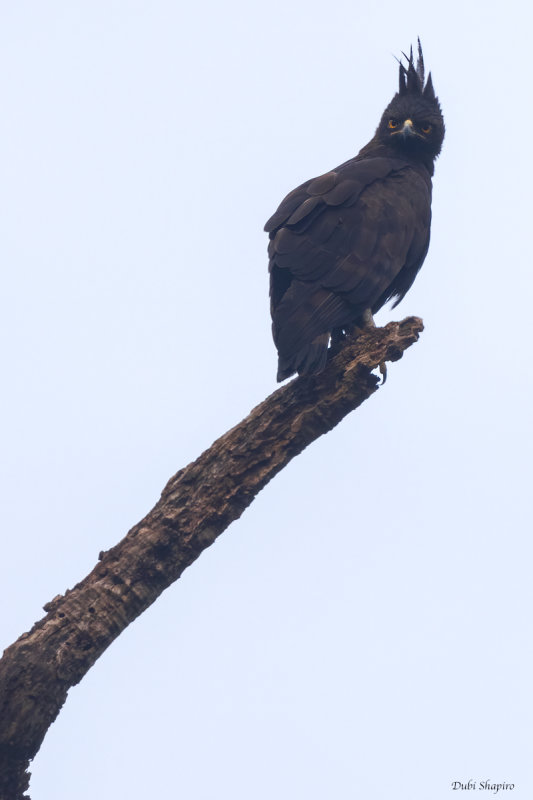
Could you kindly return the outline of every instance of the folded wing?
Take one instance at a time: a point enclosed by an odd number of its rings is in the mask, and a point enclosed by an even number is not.
[[[289,194],[264,227],[270,233],[269,256],[271,307],[274,339],[280,356],[279,380],[298,370],[301,374],[319,371],[324,367],[331,330],[355,323],[367,307],[374,312],[395,295],[401,299],[412,283],[424,259],[429,243],[431,185],[422,175],[403,160],[377,157],[350,161],[333,171],[307,182]]]

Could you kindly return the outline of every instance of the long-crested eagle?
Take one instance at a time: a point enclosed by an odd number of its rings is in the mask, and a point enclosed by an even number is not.
[[[355,157],[323,175],[307,181],[287,195],[265,226],[270,237],[269,248],[270,293],[273,337],[279,354],[277,379],[281,381],[297,372],[301,375],[316,374],[324,368],[331,337],[342,337],[347,330],[373,323],[372,315],[389,300],[395,298],[394,307],[401,301],[411,286],[427,254],[430,236],[432,179],[435,160],[441,149],[445,130],[443,118],[430,73],[425,83],[423,53],[418,40],[418,58],[415,65],[412,48],[406,66],[399,62],[399,89],[385,110],[374,136]]]

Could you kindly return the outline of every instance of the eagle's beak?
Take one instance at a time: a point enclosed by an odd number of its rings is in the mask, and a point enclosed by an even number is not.
[[[403,126],[400,132],[406,139],[409,136],[415,135],[415,132],[412,120],[410,119],[406,119],[403,124]]]

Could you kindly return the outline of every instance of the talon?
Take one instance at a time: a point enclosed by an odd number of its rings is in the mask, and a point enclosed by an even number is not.
[[[381,362],[379,365],[379,370],[382,376],[381,384],[379,385],[383,386],[385,384],[387,377],[387,369],[386,362]]]

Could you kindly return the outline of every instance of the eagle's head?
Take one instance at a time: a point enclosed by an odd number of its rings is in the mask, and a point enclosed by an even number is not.
[[[430,73],[425,83],[423,55],[420,40],[418,40],[418,59],[415,67],[412,48],[406,66],[400,62],[399,71],[399,89],[385,110],[377,130],[377,137],[381,144],[390,145],[402,152],[421,156],[424,160],[428,158],[434,159],[440,152],[444,138],[445,126],[438,99],[435,94]]]

